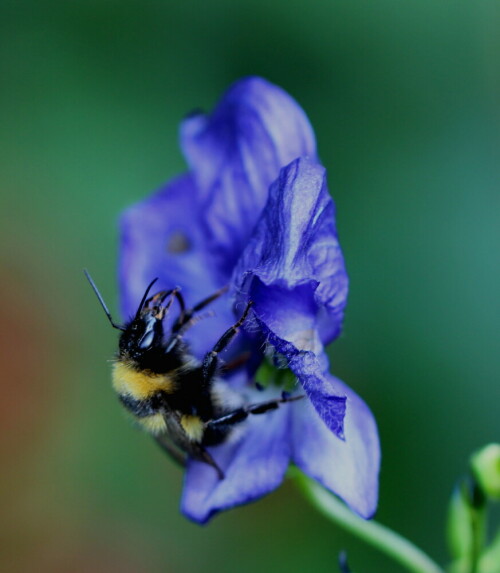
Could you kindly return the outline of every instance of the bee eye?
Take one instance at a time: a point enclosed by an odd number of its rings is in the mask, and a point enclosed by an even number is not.
[[[152,344],[154,340],[154,336],[155,336],[154,330],[148,330],[139,342],[139,348],[144,350],[145,349],[149,348]]]
[[[152,329],[148,329],[145,333],[144,335],[139,342],[139,347],[141,350],[145,350],[150,347],[153,343],[155,335],[155,331]]]

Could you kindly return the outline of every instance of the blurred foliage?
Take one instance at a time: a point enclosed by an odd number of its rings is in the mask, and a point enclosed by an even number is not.
[[[260,74],[285,88],[302,104],[314,126],[338,211],[338,224],[352,284],[344,335],[332,348],[332,370],[365,398],[378,418],[383,449],[379,519],[410,538],[445,563],[444,521],[448,496],[471,450],[498,438],[500,299],[499,95],[500,5],[494,1],[421,2],[322,0],[308,4],[294,0],[215,0],[211,2],[143,0],[0,1],[0,123],[0,216],[2,401],[0,451],[4,459],[0,483],[2,508],[0,567],[1,571],[121,571],[167,572],[334,571],[340,548],[346,548],[354,571],[398,571],[393,564],[322,520],[289,484],[257,504],[222,515],[204,529],[189,523],[177,511],[182,476],[147,439],[127,424],[110,389],[107,360],[113,353],[116,339],[83,276],[82,268],[88,266],[111,308],[116,308],[115,266],[117,246],[116,219],[121,210],[185,168],[177,143],[178,122],[192,107],[210,108],[231,81],[248,74]]]

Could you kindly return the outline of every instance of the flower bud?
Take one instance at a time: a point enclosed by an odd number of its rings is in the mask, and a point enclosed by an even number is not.
[[[473,510],[470,500],[470,496],[466,484],[463,482],[458,484],[453,493],[448,510],[448,519],[447,528],[448,542],[451,555],[454,560],[464,560],[469,564],[473,548],[472,514]]]
[[[483,448],[471,456],[471,468],[475,478],[483,492],[487,497],[493,500],[500,500],[500,444],[491,443]]]

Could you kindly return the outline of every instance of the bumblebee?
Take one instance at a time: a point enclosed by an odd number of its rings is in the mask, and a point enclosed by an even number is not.
[[[283,394],[281,398],[254,404],[245,404],[242,396],[234,392],[221,377],[222,367],[220,353],[229,345],[249,316],[252,304],[248,303],[241,317],[223,333],[212,349],[200,361],[192,354],[184,336],[185,332],[196,325],[198,313],[225,292],[224,288],[207,297],[191,308],[187,308],[180,288],[159,291],[150,297],[150,292],[157,280],[153,280],[146,289],[134,317],[123,325],[115,323],[102,297],[88,272],[84,271],[111,325],[121,331],[116,359],[113,364],[112,385],[124,407],[169,456],[184,466],[189,457],[213,466],[220,480],[224,478],[224,473],[207,449],[225,442],[231,436],[233,429],[250,415],[262,414],[275,409],[281,404],[303,398]],[[175,300],[180,310],[167,332],[164,327],[164,322]],[[231,368],[229,364],[224,366],[225,371]]]

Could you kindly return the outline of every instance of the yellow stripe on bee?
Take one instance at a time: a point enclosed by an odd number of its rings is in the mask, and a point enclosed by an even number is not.
[[[173,377],[166,374],[158,374],[147,371],[138,371],[125,362],[121,361],[114,362],[112,377],[112,382],[114,390],[120,395],[128,395],[137,400],[145,399],[160,391],[167,393],[172,393],[175,389]]]
[[[204,432],[204,424],[202,420],[197,416],[189,415],[182,415],[180,421],[181,425],[189,439],[196,442],[201,442]]]
[[[162,414],[153,415],[141,418],[136,418],[136,421],[143,427],[145,431],[155,436],[166,432],[167,428],[164,418]]]

